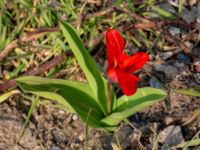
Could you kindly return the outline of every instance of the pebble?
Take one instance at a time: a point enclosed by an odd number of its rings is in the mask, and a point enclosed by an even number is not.
[[[171,26],[172,27],[168,27],[170,28],[168,29],[171,34],[175,36],[176,35],[180,35],[181,31],[180,28]]]
[[[178,73],[178,69],[174,67],[169,65],[165,65],[161,64],[162,65],[156,65],[154,68],[156,72],[163,72],[168,78],[172,78],[176,77],[176,76]]]
[[[73,114],[72,119],[74,121],[76,121],[78,118],[79,117],[75,114]]]
[[[124,126],[126,127],[121,128],[117,133],[118,138],[120,142],[121,148],[124,149],[125,149],[127,145],[126,141],[127,143],[127,138],[133,133],[133,129],[128,126]],[[117,143],[116,138],[114,135],[112,141],[114,142],[112,143]]]
[[[171,51],[167,52],[164,52],[159,54],[162,59],[162,60],[166,60],[175,54]]]
[[[160,142],[163,143],[162,148],[161,146],[161,150],[166,150],[173,146],[174,146],[181,143],[185,141],[182,133],[181,128],[180,126],[170,125],[172,126],[169,126],[162,131],[161,131],[159,135],[160,135]]]
[[[166,117],[164,120],[165,125],[168,125],[172,123],[173,122],[173,118],[171,117]]]
[[[184,42],[184,43],[189,49],[193,49],[194,48],[194,44],[192,42],[188,41]]]
[[[155,77],[154,76],[152,77],[151,78],[149,82],[150,86],[154,88],[163,88],[163,84]]]
[[[181,54],[178,54],[177,59],[179,62],[188,63],[192,62],[190,61],[190,57],[187,55],[183,53],[179,53]]]
[[[193,64],[196,72],[199,73],[200,73],[200,61],[195,61],[197,62],[193,62],[195,63]]]
[[[85,132],[82,132],[78,137],[78,138],[80,141],[84,141],[85,137]]]
[[[194,8],[191,10],[189,10],[185,8],[182,13],[181,18],[188,23],[190,23],[195,22],[196,18],[196,9]]]
[[[200,23],[200,0],[197,6],[197,15],[196,13],[197,18],[197,22]]]
[[[49,149],[50,150],[61,150],[60,147],[56,146],[54,146]]]

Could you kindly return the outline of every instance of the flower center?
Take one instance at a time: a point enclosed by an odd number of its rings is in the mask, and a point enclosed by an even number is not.
[[[114,60],[114,66],[113,67],[114,69],[117,68],[118,64],[118,62],[116,58]]]

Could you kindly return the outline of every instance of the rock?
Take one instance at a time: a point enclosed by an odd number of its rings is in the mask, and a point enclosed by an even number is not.
[[[169,26],[169,31],[172,35],[176,36],[174,35],[180,35],[181,31],[180,28],[171,26],[170,28]]]
[[[192,52],[194,59],[199,60],[200,58],[200,45],[199,45],[195,47],[194,48],[192,51]]]
[[[182,13],[181,18],[187,22],[188,23],[190,23],[195,22],[196,18],[196,10],[197,12],[196,8],[194,8],[191,10],[189,10],[185,8]]]
[[[60,147],[56,146],[54,146],[49,149],[50,150],[61,150]]]
[[[193,49],[194,48],[194,44],[189,41],[187,41],[183,43],[190,49]]]
[[[160,142],[164,144],[162,145],[161,150],[166,150],[173,146],[174,146],[181,143],[185,141],[183,136],[182,133],[180,126],[176,126],[173,125],[169,126],[162,131],[161,131],[159,135],[160,135]]]
[[[128,126],[124,126],[126,127],[121,128],[117,133],[118,138],[121,145],[122,150],[125,149],[126,149],[127,144],[126,141],[127,143],[127,138],[133,133],[133,129]],[[113,140],[112,138],[113,143],[117,143],[115,135],[113,135]]]
[[[190,61],[190,57],[187,55],[183,53],[179,53],[181,54],[178,54],[177,59],[179,62],[188,63],[192,62]]]
[[[154,76],[152,77],[151,78],[149,82],[150,86],[154,88],[163,88],[164,87],[162,83],[155,77]]]
[[[85,139],[85,132],[84,132],[80,133],[80,135],[78,137],[78,138],[80,141],[84,141]]]
[[[197,61],[193,63],[194,68],[197,73],[200,73],[200,61]]]
[[[162,59],[162,60],[166,60],[175,54],[171,51],[167,52],[164,52],[159,54]]]
[[[165,125],[168,125],[172,123],[173,122],[173,118],[171,117],[166,117],[164,120]]]
[[[155,71],[159,72],[163,72],[168,78],[172,78],[176,77],[177,74],[178,76],[178,69],[174,67],[169,65],[165,65],[161,64],[162,65],[156,65],[154,69],[155,69]]]
[[[197,18],[197,22],[200,23],[200,0],[197,6],[197,15],[196,13]]]
[[[79,117],[75,114],[73,114],[72,119],[74,121],[76,121],[78,118]]]

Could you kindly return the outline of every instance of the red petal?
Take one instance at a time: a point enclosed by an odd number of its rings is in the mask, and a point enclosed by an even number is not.
[[[132,56],[125,60],[120,67],[123,71],[130,73],[131,73],[138,70],[149,60],[149,56],[144,52],[138,52],[136,53]]]
[[[108,29],[106,33],[106,46],[107,50],[108,64],[108,70],[109,70],[113,67],[114,63],[114,58],[115,60],[118,56],[118,55],[122,54],[124,47],[125,42],[124,41],[123,37],[121,36],[117,30],[113,29]]]
[[[114,69],[110,69],[112,70],[109,70],[108,74],[108,78],[113,82],[118,83],[118,78],[115,70]]]
[[[120,71],[116,70],[118,71],[116,71],[119,83],[120,86],[122,90],[125,95],[130,96],[134,94],[137,90],[137,82],[139,82],[139,78],[138,78],[135,76],[131,74]]]

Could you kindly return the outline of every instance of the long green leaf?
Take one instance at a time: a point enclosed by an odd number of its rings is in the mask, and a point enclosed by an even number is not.
[[[82,120],[86,121],[89,110],[93,111],[92,112],[89,119],[88,124],[93,127],[101,127],[101,123],[100,121],[104,116],[104,115],[96,101],[91,93],[91,89],[89,85],[86,83],[71,81],[68,80],[50,79],[38,77],[34,77],[28,76],[30,77],[23,77],[16,79],[17,83],[22,90],[47,98],[56,100],[57,101],[61,104],[68,108],[71,111],[73,111],[79,114],[82,119]]]
[[[182,94],[193,96],[195,96],[200,97],[200,91],[199,91],[192,89],[178,89],[180,90],[175,90],[175,92]]]
[[[102,120],[103,123],[110,126],[116,126],[117,124],[131,115],[145,108],[154,104],[159,101],[160,101],[165,98],[166,94],[163,90],[152,88],[144,87],[146,88],[141,88],[137,90],[137,93],[132,96],[129,97],[125,96],[120,97],[117,102],[118,103],[117,105],[116,112],[110,115],[103,119]]]
[[[186,145],[186,149],[187,148],[191,146],[196,146],[200,145],[200,139],[195,139],[193,140],[187,141],[179,144],[173,147],[170,148],[172,149],[185,148]]]
[[[170,12],[169,12],[166,10],[156,6],[152,6],[153,8],[154,9],[163,16],[167,18],[176,19],[176,17]]]
[[[93,91],[97,101],[99,103],[104,114],[107,114],[106,99],[106,88],[103,78],[96,65],[95,64],[94,60],[91,57],[88,52],[85,48],[79,36],[76,31],[72,26],[65,22],[60,22],[60,27],[69,45],[81,67],[88,81],[90,86]]]
[[[11,96],[20,92],[21,91],[16,90],[12,90],[12,91],[7,92],[1,95],[0,96],[0,103],[4,102],[6,100]]]

